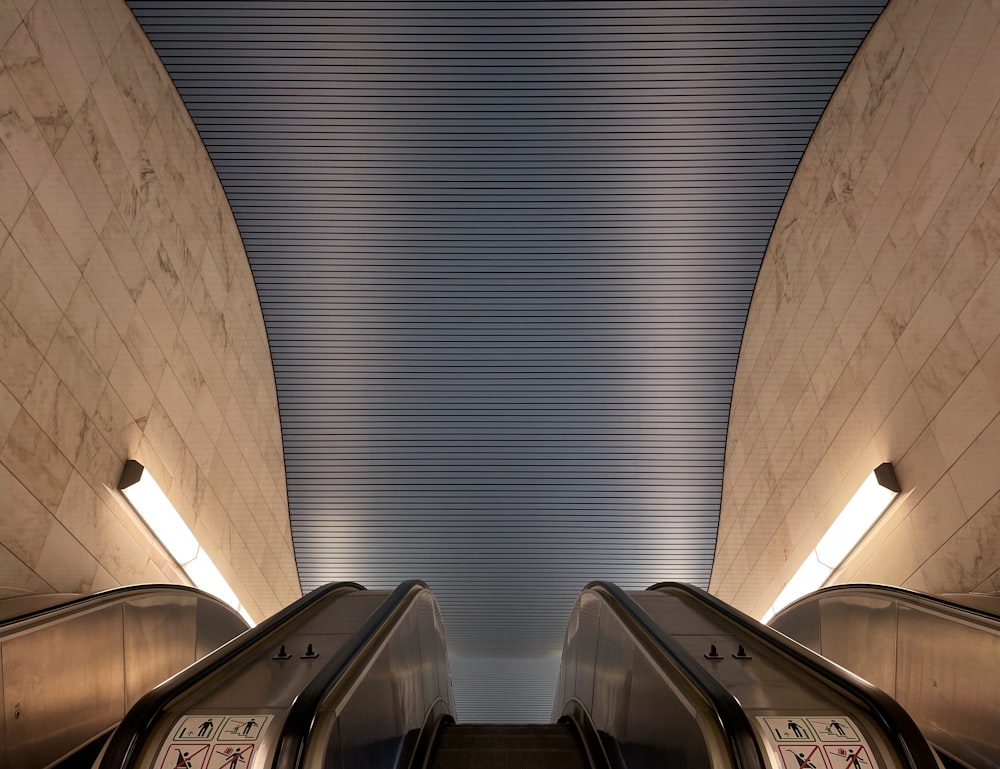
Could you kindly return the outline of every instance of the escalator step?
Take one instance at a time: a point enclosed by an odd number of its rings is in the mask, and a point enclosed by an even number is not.
[[[467,769],[471,767],[482,769],[585,769],[585,763],[578,743],[570,727],[562,724],[545,725],[449,725],[443,729],[438,741],[431,766],[435,769]]]

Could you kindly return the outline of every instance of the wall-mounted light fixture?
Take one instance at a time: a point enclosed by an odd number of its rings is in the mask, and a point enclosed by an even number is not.
[[[892,465],[887,462],[875,468],[845,507],[814,549],[789,581],[762,619],[766,623],[776,613],[796,599],[821,587],[881,516],[898,495],[901,489]]]
[[[194,535],[152,476],[140,462],[131,459],[126,462],[119,484],[119,489],[133,508],[197,587],[216,596],[236,609],[251,625],[255,624],[249,614],[212,560],[202,548]]]

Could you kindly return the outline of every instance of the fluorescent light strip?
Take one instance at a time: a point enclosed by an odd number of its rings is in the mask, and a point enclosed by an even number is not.
[[[830,576],[864,537],[897,496],[901,489],[891,464],[887,462],[880,465],[869,475],[816,546],[786,585],[761,620],[766,623],[780,610],[798,598],[823,586]]]
[[[230,586],[150,473],[139,462],[130,459],[126,463],[119,485],[120,491],[154,534],[197,587],[217,597],[234,608],[252,627],[255,623]]]

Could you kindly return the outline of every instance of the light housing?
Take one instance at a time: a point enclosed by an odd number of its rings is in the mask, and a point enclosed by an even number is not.
[[[118,485],[119,490],[154,535],[197,587],[219,598],[239,612],[251,626],[255,623],[230,586],[150,473],[137,460],[129,459],[126,463]]]
[[[762,619],[765,623],[783,608],[798,598],[821,587],[857,545],[900,493],[901,488],[891,463],[885,462],[876,467],[853,496],[775,600]]]

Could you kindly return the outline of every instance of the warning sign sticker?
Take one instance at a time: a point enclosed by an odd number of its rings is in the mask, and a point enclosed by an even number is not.
[[[810,724],[818,736],[820,741],[829,742],[860,741],[862,737],[849,718],[833,718],[807,718]]]
[[[173,727],[167,742],[160,751],[155,769],[250,769],[256,748],[272,716],[263,714],[249,715],[219,715],[189,714],[178,718]]]
[[[206,769],[247,769],[253,754],[255,743],[236,743],[232,744],[218,743],[212,746],[212,752]]]
[[[199,715],[182,717],[176,724],[173,734],[174,741],[190,741],[201,742],[214,739],[219,729],[226,720],[226,716]]]
[[[156,765],[158,769],[206,769],[206,764],[209,756],[211,744],[171,743],[161,753],[160,762]]]
[[[218,735],[218,739],[239,739],[253,742],[258,739],[268,716],[231,716],[226,719]]]
[[[825,753],[829,758],[832,769],[872,769],[875,765],[872,760],[865,744],[854,744],[824,745]]]
[[[808,719],[795,716],[789,717],[759,717],[759,721],[765,725],[772,739],[778,741],[800,741],[806,743],[818,742],[818,739],[808,724]]]
[[[841,715],[825,716],[779,715],[756,716],[757,725],[766,736],[771,754],[780,756],[782,769],[880,769],[861,731],[851,718]]]
[[[778,746],[783,766],[787,769],[831,769],[825,761],[825,755],[818,744],[796,744],[779,744]]]

